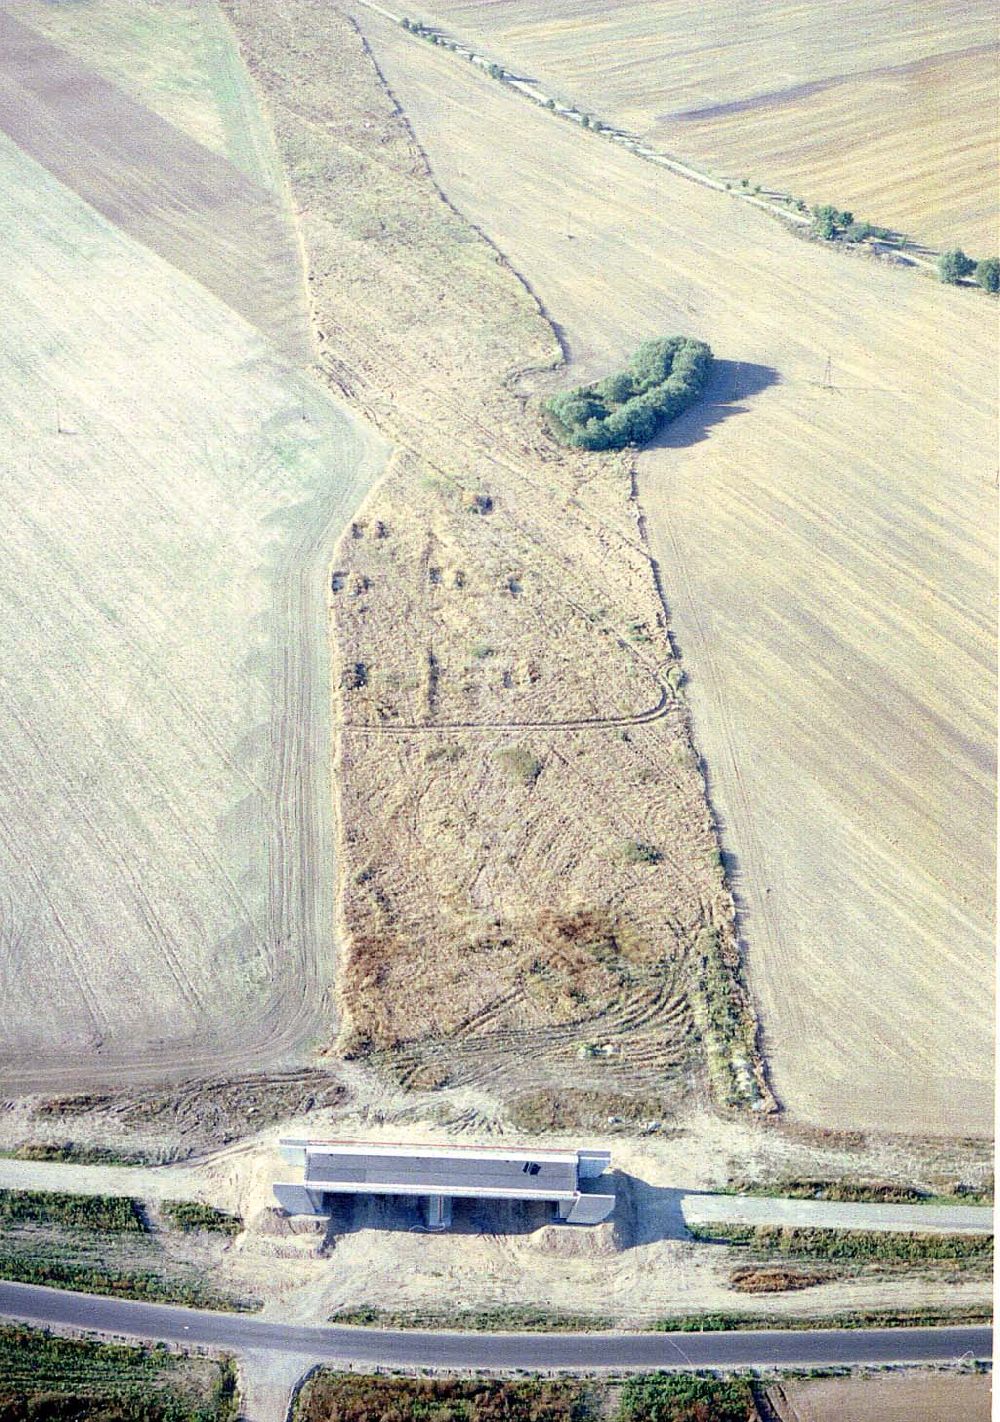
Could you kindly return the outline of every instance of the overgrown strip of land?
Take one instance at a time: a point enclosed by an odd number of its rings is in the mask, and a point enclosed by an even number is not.
[[[733,913],[661,604],[635,512],[627,456],[583,454],[556,446],[521,392],[519,372],[558,365],[560,347],[538,304],[489,244],[441,199],[417,145],[353,27],[329,7],[297,0],[266,20],[249,0],[225,0],[249,66],[264,91],[300,213],[325,371],[398,445],[387,476],[339,548],[331,578],[331,629],[336,649],[341,897],[345,934],[340,1051],[376,1060],[408,1085],[490,1080],[503,1092],[558,1081],[571,1061],[579,1085],[609,1091],[685,1088],[702,1073],[702,1035],[694,1007],[702,934],[716,935],[741,1032],[737,1069],[718,1073],[726,1100],[768,1101],[734,938]],[[379,727],[510,725],[511,729],[440,736],[372,735]],[[606,725],[653,705],[670,688],[665,714],[641,728]],[[568,720],[584,721],[590,729],[555,728]],[[296,60],[309,47],[308,73]]]

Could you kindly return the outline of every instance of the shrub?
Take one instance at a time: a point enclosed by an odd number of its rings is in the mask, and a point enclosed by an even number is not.
[[[655,865],[662,861],[662,852],[655,847],[640,841],[627,841],[622,850],[622,857],[627,864],[640,865]]]
[[[645,342],[632,356],[626,369],[590,386],[579,387],[552,397],[544,406],[554,424],[557,435],[568,444],[592,450],[615,449],[647,442],[662,423],[674,420],[700,396],[712,366],[712,353],[705,343],[691,338],[675,337]]]
[[[994,258],[981,259],[975,266],[975,279],[978,285],[988,292],[997,293],[1000,289],[1000,258]]]
[[[947,284],[955,284],[975,271],[976,263],[959,248],[943,251],[938,260],[938,273],[941,281]]]
[[[534,785],[543,767],[542,763],[527,746],[512,746],[501,751],[499,757],[510,777],[516,782],[529,788]]]
[[[854,222],[854,216],[852,212],[839,210],[828,204],[813,207],[813,229],[816,234],[825,240],[833,240],[842,232],[851,228]]]
[[[185,1232],[206,1231],[235,1235],[241,1232],[243,1226],[241,1218],[198,1202],[168,1200],[163,1202],[161,1209],[164,1217],[174,1226]]]

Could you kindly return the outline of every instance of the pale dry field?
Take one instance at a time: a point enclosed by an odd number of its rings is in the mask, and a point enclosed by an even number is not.
[[[334,542],[376,472],[381,451],[311,376],[291,369],[262,334],[199,284],[121,231],[4,137],[0,139],[4,337],[0,405],[4,452],[3,672],[0,681],[3,887],[0,968],[0,1068],[7,1088],[270,1064],[309,1050],[332,1016],[334,883],[324,589]],[[293,242],[261,319],[279,314],[302,330],[300,253]],[[50,132],[71,120],[71,93],[46,116]],[[273,244],[260,266],[280,264]]]
[[[989,1375],[965,1375],[928,1372],[899,1375],[806,1380],[785,1383],[768,1393],[780,1422],[840,1422],[848,1416],[854,1422],[932,1422],[989,1422],[991,1415],[991,1379]]]
[[[830,202],[934,245],[960,245],[980,256],[992,255],[999,245],[994,182],[999,141],[996,9],[985,0],[928,4],[915,0],[852,0],[834,5],[785,1],[746,8],[725,0],[572,0],[555,8],[527,0],[483,4],[473,0],[438,0],[420,15],[440,21],[452,34],[475,41],[547,90],[624,125],[666,152],[691,160],[720,176],[789,191],[809,202]]]
[[[948,290],[916,275],[804,245],[756,211],[666,174],[530,106],[452,55],[433,48],[357,6],[357,16],[448,197],[490,236],[532,286],[567,339],[577,378],[612,369],[641,338],[675,330],[707,338],[723,364],[712,398],[639,459],[640,489],[687,675],[697,743],[706,760],[737,890],[776,1091],[793,1116],[824,1124],[952,1133],[991,1130],[993,827],[993,510],[995,495],[995,312],[980,292]],[[833,389],[822,385],[829,357]]]

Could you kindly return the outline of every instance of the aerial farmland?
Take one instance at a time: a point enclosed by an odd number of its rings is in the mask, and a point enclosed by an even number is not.
[[[12,0],[0,8],[0,482],[6,554],[0,576],[0,1280],[250,1313],[276,1324],[555,1330],[983,1324],[989,1312],[994,1062],[997,318],[995,28],[985,5],[767,5],[739,17],[728,3],[439,0],[417,15],[369,0]],[[534,1213],[457,1201],[453,1233],[384,1200],[322,1200],[307,1220],[276,1204],[282,1141],[342,1137],[387,1151],[488,1146],[611,1152],[616,1210],[585,1232]],[[843,1405],[829,1380],[749,1398],[758,1417]],[[747,1218],[699,1225],[692,1198],[749,1198]],[[86,1233],[103,1208],[125,1238]]]

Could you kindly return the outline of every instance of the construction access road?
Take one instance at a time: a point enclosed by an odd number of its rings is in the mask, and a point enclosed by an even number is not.
[[[984,1326],[839,1330],[835,1329],[676,1333],[504,1334],[295,1326],[244,1317],[79,1294],[31,1285],[1,1282],[0,1315],[27,1322],[232,1351],[296,1355],[312,1363],[326,1362],[368,1366],[429,1367],[456,1370],[511,1369],[574,1371],[767,1367],[784,1368],[900,1364],[925,1364],[988,1360],[992,1355],[992,1328]]]

